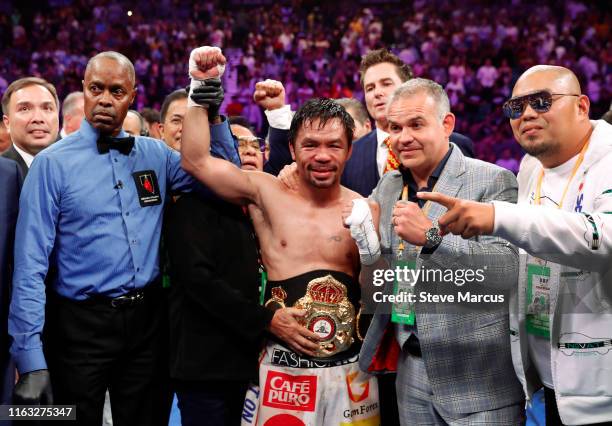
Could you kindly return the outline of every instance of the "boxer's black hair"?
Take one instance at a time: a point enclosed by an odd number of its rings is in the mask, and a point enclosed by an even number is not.
[[[335,119],[339,119],[343,127],[349,146],[351,145],[355,128],[355,124],[353,119],[348,113],[345,108],[332,99],[324,98],[315,98],[309,100],[297,111],[292,120],[288,137],[290,144],[294,145],[299,131],[306,123],[311,123],[318,119],[318,127],[321,128],[329,121]]]

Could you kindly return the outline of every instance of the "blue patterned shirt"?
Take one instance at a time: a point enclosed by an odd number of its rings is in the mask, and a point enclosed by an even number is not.
[[[45,318],[45,280],[50,264],[56,267],[57,275],[50,284],[57,294],[75,300],[84,300],[96,294],[113,298],[143,287],[159,276],[159,247],[164,204],[170,192],[191,190],[195,180],[180,167],[180,155],[159,140],[137,136],[131,154],[125,155],[114,149],[102,155],[97,149],[98,132],[85,119],[79,130],[39,153],[34,160],[22,190],[15,245],[15,269],[9,320],[9,332],[13,338],[11,350],[21,373],[47,368],[40,338]],[[214,154],[239,164],[239,158],[226,121],[211,128]],[[122,130],[118,137],[129,136]]]

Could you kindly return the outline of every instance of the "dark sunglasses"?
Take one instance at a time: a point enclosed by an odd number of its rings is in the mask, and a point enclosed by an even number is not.
[[[519,119],[523,114],[527,104],[537,113],[544,113],[549,111],[554,100],[552,96],[574,96],[578,97],[582,95],[572,94],[551,93],[549,90],[543,90],[529,94],[513,98],[504,103],[503,108],[504,117],[511,119]]]

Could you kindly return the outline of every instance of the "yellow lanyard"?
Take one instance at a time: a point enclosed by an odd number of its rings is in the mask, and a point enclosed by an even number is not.
[[[587,134],[583,140],[588,139],[584,145],[574,166],[571,174],[566,184],[560,201],[558,204],[558,209],[562,209],[563,203],[572,181],[584,159],[585,154],[588,147],[590,143],[590,137],[593,131],[592,126],[590,130]],[[541,188],[543,180],[544,174],[544,168],[542,168],[540,172],[536,188],[535,199],[534,201],[536,205],[541,205]]]

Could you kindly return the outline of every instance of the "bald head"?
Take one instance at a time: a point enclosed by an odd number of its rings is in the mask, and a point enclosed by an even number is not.
[[[580,84],[575,74],[570,70],[564,67],[551,65],[537,65],[530,68],[521,75],[518,80],[513,91],[513,96],[519,96],[524,93],[516,93],[517,87],[520,88],[522,80],[529,80],[535,77],[545,77],[550,83],[550,89],[559,90],[563,90],[558,93],[567,93],[580,94],[581,92]]]
[[[117,62],[120,67],[125,68],[128,74],[129,81],[135,86],[135,71],[134,67],[132,63],[127,57],[120,53],[112,51],[106,51],[98,54],[91,58],[88,62],[85,71],[85,76],[90,72],[93,67],[98,67],[102,61],[102,63],[107,62],[101,60],[109,59]]]

